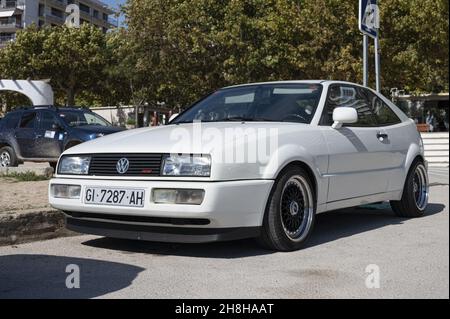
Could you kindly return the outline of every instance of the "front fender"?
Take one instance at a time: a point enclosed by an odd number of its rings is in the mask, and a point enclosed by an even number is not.
[[[291,144],[280,146],[272,156],[263,173],[263,178],[268,179],[276,179],[284,168],[291,164],[300,162],[307,166],[314,176],[317,187],[317,199],[319,205],[326,202],[328,187],[328,180],[322,176],[326,173],[328,166],[328,156],[325,154],[313,154],[301,145]]]

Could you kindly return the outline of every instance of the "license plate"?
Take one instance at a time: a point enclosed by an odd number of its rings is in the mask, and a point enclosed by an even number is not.
[[[85,190],[85,194],[84,198],[86,204],[105,205],[121,206],[134,207],[144,207],[145,190],[141,189],[119,188],[91,187],[87,187]]]

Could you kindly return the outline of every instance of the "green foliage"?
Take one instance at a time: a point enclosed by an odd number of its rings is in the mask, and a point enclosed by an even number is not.
[[[56,92],[57,99],[63,97],[65,104],[75,105],[75,94],[85,90],[93,92],[101,85],[104,78],[104,71],[109,62],[106,47],[106,37],[98,28],[85,24],[79,28],[57,27],[38,28],[31,26],[24,30],[18,32],[16,41],[10,43],[7,47],[0,51],[0,74],[1,78],[32,79],[48,79]]]
[[[362,37],[357,27],[358,1],[348,0],[225,0],[221,1],[205,0],[132,0],[125,7],[128,26],[128,38],[133,48],[133,69],[149,90],[145,93],[149,102],[162,101],[174,106],[183,106],[195,100],[202,95],[223,86],[247,82],[296,79],[330,79],[362,82]],[[380,0],[381,13],[382,85],[387,93],[393,86],[412,92],[448,91],[448,0]]]
[[[83,25],[79,30],[63,27],[39,29],[31,27],[18,34],[17,41],[0,50],[0,77],[28,78],[37,79],[50,78],[58,99],[71,103],[77,94],[77,104],[88,105],[147,104],[154,105],[161,101],[172,107],[186,106],[205,94],[224,86],[249,82],[297,79],[330,79],[362,82],[362,37],[357,27],[358,1],[352,0],[129,0],[123,9],[128,27],[104,34],[94,27]],[[381,50],[382,82],[384,93],[394,86],[412,93],[448,91],[448,24],[449,2],[445,0],[380,0],[381,18]],[[371,86],[375,82],[372,71]]]
[[[382,0],[381,5],[381,39],[383,71],[383,84],[388,87],[397,87],[415,93],[449,91],[449,85],[449,37],[448,33],[449,23],[449,0]]]
[[[0,176],[3,178],[10,178],[16,181],[17,182],[27,182],[38,181],[42,181],[50,179],[51,178],[41,175],[37,175],[35,172],[29,171],[25,172],[18,173],[16,172]]]

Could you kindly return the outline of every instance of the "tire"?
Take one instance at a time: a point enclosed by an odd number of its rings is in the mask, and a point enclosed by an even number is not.
[[[56,172],[57,162],[49,162],[49,166],[53,168],[55,174]]]
[[[14,149],[8,146],[7,146],[0,148],[0,167],[17,167],[19,163],[15,152]]]
[[[424,163],[419,160],[413,164],[407,176],[401,200],[399,201],[391,201],[390,204],[395,214],[400,217],[407,218],[415,218],[423,216],[428,203],[429,191],[429,185],[427,173],[427,170]]]
[[[305,170],[299,167],[290,167],[283,172],[276,182],[269,198],[264,218],[261,234],[258,240],[261,245],[268,249],[282,251],[294,251],[302,248],[312,232],[315,220],[316,206],[316,198],[314,188],[308,175]]]

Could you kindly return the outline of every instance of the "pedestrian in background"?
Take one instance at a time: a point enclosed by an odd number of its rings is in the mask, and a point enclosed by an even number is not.
[[[429,111],[427,113],[426,119],[426,123],[428,126],[429,133],[430,132],[434,132],[435,126],[435,118],[433,114]]]

